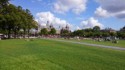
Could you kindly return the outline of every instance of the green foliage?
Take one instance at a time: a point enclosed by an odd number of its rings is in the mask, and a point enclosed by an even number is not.
[[[122,32],[125,32],[125,26],[119,30]]]
[[[24,35],[25,33],[29,34],[29,30],[33,28],[37,28],[37,21],[36,23],[33,17],[28,9],[24,10],[26,9],[22,9],[22,7],[20,6],[17,7],[12,4],[8,4],[10,3],[8,1],[10,0],[1,0],[0,3],[0,9],[1,7],[0,12],[0,29],[3,34],[5,30],[6,31],[8,32],[7,35],[8,33],[8,38],[10,38],[10,34],[14,33],[15,37],[16,36],[18,32],[22,29],[24,30]]]
[[[49,33],[50,34],[52,35],[56,34],[56,29],[54,28],[52,28]]]
[[[125,32],[119,31],[118,30],[117,35],[118,37],[124,39],[125,39]]]
[[[121,31],[117,31],[117,36],[120,38],[125,39],[125,25],[124,27],[119,30]]]
[[[93,37],[101,37],[102,35],[102,33],[97,31],[98,32],[94,32],[93,35]]]
[[[102,36],[105,37],[106,37],[110,36],[109,32],[102,32]]]
[[[73,32],[74,36],[84,36],[85,34],[84,30],[77,30]]]
[[[3,7],[7,5],[8,4],[10,0],[0,0],[0,14],[2,9],[3,11]]]
[[[111,31],[110,36],[117,36],[117,34],[113,32],[112,33]]]
[[[43,35],[47,35],[48,33],[48,32],[47,28],[43,28],[43,30],[42,28],[40,34]]]
[[[93,26],[93,31],[98,32],[96,31],[100,31],[100,27],[99,26],[95,26],[94,28]]]
[[[69,30],[61,29],[61,33],[60,31],[61,35],[61,36],[65,36],[65,37],[70,35],[70,31]]]
[[[117,36],[117,33],[115,32],[111,32],[111,30],[110,32],[111,28],[100,30],[100,27],[99,26],[95,26],[95,27],[92,28],[94,29],[89,28],[80,30],[75,30],[77,31],[72,32],[73,37],[74,36],[87,37],[106,37],[113,36]]]

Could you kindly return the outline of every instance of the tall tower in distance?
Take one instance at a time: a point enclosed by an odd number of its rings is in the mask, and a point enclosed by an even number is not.
[[[50,24],[49,21],[47,21],[46,26],[46,28],[49,28]]]
[[[69,27],[70,26],[66,25],[65,30],[68,30],[69,32]]]

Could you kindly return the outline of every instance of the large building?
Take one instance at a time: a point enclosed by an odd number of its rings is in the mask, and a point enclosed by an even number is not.
[[[53,24],[48,21],[47,21],[45,26],[41,26],[39,23],[38,27],[38,31],[39,33],[41,29],[46,28],[47,28],[48,32],[49,31],[53,28],[54,28]],[[60,28],[60,25],[58,30],[57,28],[56,30],[56,34],[60,34],[61,32],[61,30],[68,30],[70,33],[70,29],[68,25],[67,25],[64,27]]]
[[[103,30],[100,31],[112,33],[116,33],[117,31],[111,28],[107,28]]]

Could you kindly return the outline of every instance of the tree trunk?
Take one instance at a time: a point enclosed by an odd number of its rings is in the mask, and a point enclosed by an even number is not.
[[[24,27],[23,31],[24,30],[23,38],[25,38],[26,33],[26,29]]]
[[[8,39],[10,39],[11,38],[10,33],[11,33],[11,29],[8,29]]]
[[[28,30],[28,39],[29,37],[29,28]]]
[[[15,36],[17,36],[17,32],[15,28],[14,31],[14,38],[18,38]]]

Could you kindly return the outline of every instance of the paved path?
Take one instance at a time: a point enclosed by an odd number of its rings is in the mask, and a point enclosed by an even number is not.
[[[114,46],[107,46],[103,45],[93,44],[82,42],[69,41],[63,40],[52,39],[48,39],[51,40],[57,41],[66,42],[73,43],[86,45],[96,47],[100,47],[113,49],[118,50],[125,50],[125,48],[118,47]]]

